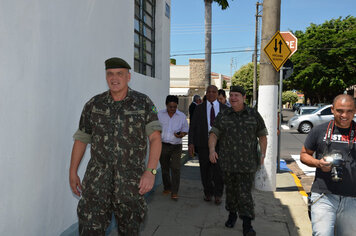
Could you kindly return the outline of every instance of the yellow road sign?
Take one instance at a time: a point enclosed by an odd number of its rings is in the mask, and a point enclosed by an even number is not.
[[[265,47],[264,50],[267,55],[269,58],[276,71],[279,71],[280,69],[287,60],[289,57],[291,53],[291,51],[289,47],[283,38],[279,31],[276,32],[276,33]]]

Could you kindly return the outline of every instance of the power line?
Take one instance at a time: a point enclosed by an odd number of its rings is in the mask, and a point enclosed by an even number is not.
[[[246,49],[247,48],[252,48],[252,46],[238,46],[240,47],[236,47],[220,48],[216,48],[212,49],[215,51],[218,50],[229,50],[242,48]],[[182,52],[180,53],[186,52],[203,51],[206,49],[202,48],[200,49],[184,50],[174,51],[171,53],[177,53]]]
[[[347,50],[356,50],[356,47],[352,47],[348,48],[298,48],[298,51],[309,50],[315,51],[322,50],[342,49]],[[237,50],[223,51],[213,52],[210,54],[222,54],[235,53],[248,52],[252,52],[255,50],[253,49],[246,49],[244,50]],[[185,56],[202,55],[203,55],[206,53],[204,52],[200,53],[192,53],[174,54],[170,55],[170,57]]]
[[[205,23],[198,23],[196,24],[179,24],[171,25],[171,28],[179,28],[200,27],[204,28],[205,27]],[[213,23],[215,24],[206,24],[211,27],[222,26],[226,26],[239,27],[243,26],[244,27],[250,27],[250,25],[243,25],[231,24],[219,23],[221,24],[217,23]]]
[[[356,47],[345,48],[341,47],[336,47],[338,48],[298,48],[298,51],[309,50],[315,51],[316,50],[329,50],[336,49],[351,50],[356,50]]]
[[[224,54],[231,53],[248,52],[252,52],[255,50],[251,49],[246,49],[244,50],[227,51],[213,52],[210,53],[213,54]],[[175,54],[171,55],[171,57],[184,56],[202,55],[206,54],[205,53],[205,52],[202,53],[195,53],[179,54]]]
[[[233,27],[221,27],[219,28],[210,28],[211,31],[215,31],[228,30],[235,30],[244,31],[248,31],[251,29],[249,28]],[[171,29],[171,32],[185,32],[198,31],[196,30],[201,31],[205,31],[205,28],[190,28],[188,29],[181,29],[175,30]]]
[[[172,32],[171,35],[178,35],[201,34],[205,33],[205,31],[203,30],[190,30],[192,31],[188,31],[176,32],[177,33]],[[211,30],[210,32],[214,34],[228,33],[241,32],[248,32],[251,30]]]

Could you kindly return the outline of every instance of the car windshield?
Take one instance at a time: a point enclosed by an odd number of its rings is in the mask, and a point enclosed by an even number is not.
[[[312,114],[316,113],[322,109],[324,107],[320,107],[318,108],[311,113]]]
[[[301,109],[300,115],[301,113],[301,115],[310,114],[316,110],[314,109]]]

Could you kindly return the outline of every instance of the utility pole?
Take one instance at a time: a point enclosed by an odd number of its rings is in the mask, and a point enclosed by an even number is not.
[[[257,189],[268,191],[275,191],[276,187],[276,163],[278,138],[277,137],[277,119],[278,111],[277,113],[278,95],[278,73],[271,64],[267,55],[262,50],[271,39],[280,27],[280,16],[281,0],[264,0],[263,3],[262,29],[260,63],[260,79],[259,83],[258,110],[261,115],[264,119],[269,134],[267,138],[268,140],[268,145],[263,170],[258,173],[257,172],[255,185]]]
[[[206,87],[211,84],[211,45],[212,21],[212,10],[211,3],[212,5],[212,0],[208,0],[208,1],[205,0],[205,26],[205,83]]]
[[[233,75],[237,69],[237,58],[235,57],[231,57],[230,68],[230,77],[231,79]]]
[[[253,89],[253,106],[254,108],[257,102],[257,61],[258,55],[257,57],[258,45],[258,29],[259,17],[261,17],[259,10],[259,6],[260,6],[263,4],[258,2],[256,4],[256,16],[255,14],[256,19],[255,36],[255,41],[254,56],[254,60],[253,58],[254,64],[254,70]]]
[[[230,80],[232,77],[232,71],[233,61],[233,57],[231,58],[230,67]]]

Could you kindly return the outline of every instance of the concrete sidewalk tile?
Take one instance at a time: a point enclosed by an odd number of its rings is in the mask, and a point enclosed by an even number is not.
[[[151,235],[158,236],[170,236],[168,235],[181,236],[200,235],[202,228],[197,227],[190,225],[183,226],[179,225],[175,225],[174,224],[170,225],[160,225],[153,234],[149,234],[145,232],[141,233],[141,236],[153,236]]]
[[[233,229],[226,229],[228,228],[220,229],[215,229],[217,228],[209,229],[203,229],[200,235],[201,236],[231,236],[242,235],[242,229],[238,230],[235,229],[236,225]]]
[[[229,213],[225,210],[225,196],[223,196],[223,203],[217,207],[213,202],[203,202],[203,191],[199,177],[199,168],[195,167],[182,167],[182,175],[178,201],[172,201],[170,197],[162,194],[163,187],[158,185],[148,205],[148,212],[144,227],[141,235],[159,236],[162,235],[180,235],[184,236],[197,235],[205,236],[224,235],[242,235],[242,220],[238,219],[234,228],[229,229],[224,226]],[[257,190],[253,190],[253,195],[255,202],[255,209],[256,217],[252,224],[258,235],[289,236],[298,236],[311,235],[310,226],[310,222],[307,215],[305,215],[306,206],[302,199],[302,197],[294,187],[293,177],[289,173],[277,174],[277,192],[266,192]]]
[[[280,221],[282,222],[270,220],[266,221],[267,220],[256,217],[252,224],[258,236],[259,235],[265,235],[282,236],[286,236],[290,235],[286,221]]]

